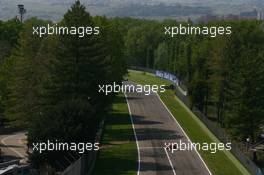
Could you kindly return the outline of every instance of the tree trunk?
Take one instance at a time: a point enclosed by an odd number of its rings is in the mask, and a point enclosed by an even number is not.
[[[257,159],[257,154],[255,150],[253,153],[253,161],[256,162],[258,158]]]

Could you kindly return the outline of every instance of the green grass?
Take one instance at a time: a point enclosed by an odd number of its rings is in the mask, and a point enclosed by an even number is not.
[[[207,128],[179,99],[175,96],[173,90],[165,90],[167,92],[159,94],[161,98],[166,105],[182,127],[193,143],[198,143],[213,143],[211,142],[219,143],[219,141]],[[228,151],[218,151],[214,154],[207,151],[199,151],[200,154],[212,173],[212,174],[217,175],[246,175],[250,174],[240,162]],[[159,85],[162,84],[167,85],[172,84],[165,80],[157,78],[151,74],[139,72],[140,71],[129,71],[129,80],[141,84],[155,84]]]
[[[137,150],[136,143],[134,138],[134,134],[130,118],[126,101],[124,95],[120,94],[115,98],[112,110],[106,119],[106,126],[104,132],[103,138],[102,145],[99,156],[96,162],[95,168],[94,175],[135,175],[137,170]]]

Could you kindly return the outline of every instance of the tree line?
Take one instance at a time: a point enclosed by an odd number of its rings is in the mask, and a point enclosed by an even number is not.
[[[32,28],[38,26],[45,26],[54,23],[34,18],[28,19],[22,24],[17,20],[11,20],[0,23],[0,121],[6,125],[24,128],[28,131],[28,144],[31,148],[33,142],[44,142],[48,140],[56,140],[60,142],[84,142],[93,141],[98,123],[108,110],[112,100],[112,96],[108,96],[98,93],[98,84],[110,84],[114,81],[121,82],[128,66],[139,66],[167,71],[175,74],[188,89],[189,97],[193,107],[197,107],[201,111],[209,118],[216,121],[219,125],[227,130],[234,139],[242,141],[249,137],[252,143],[258,141],[259,134],[263,132],[264,92],[264,33],[263,24],[259,21],[252,20],[230,21],[220,21],[197,25],[218,26],[232,26],[232,34],[227,36],[218,36],[214,38],[196,35],[179,35],[173,38],[164,35],[164,26],[176,26],[180,22],[173,20],[160,21],[128,18],[109,18],[98,16],[92,17],[78,0],[63,17],[58,25],[67,27],[100,26],[100,36],[86,36],[82,38],[69,35],[46,36],[41,38],[32,34]],[[30,154],[30,159],[35,167],[45,164],[57,167],[56,161],[63,157],[64,152],[47,152],[40,154],[36,153]],[[194,25],[190,20],[189,24]]]
[[[130,66],[139,66],[171,72],[176,75],[187,88],[189,96],[192,106],[197,108],[205,114],[209,118],[215,121],[229,133],[233,139],[239,142],[245,142],[248,137],[251,143],[255,143],[260,140],[260,136],[263,132],[264,116],[264,73],[264,29],[262,21],[252,20],[222,21],[212,22],[205,24],[194,24],[190,21],[181,23],[184,25],[213,26],[232,26],[232,35],[217,36],[215,39],[208,36],[194,35],[179,35],[173,38],[163,34],[164,26],[176,26],[180,23],[173,20],[155,21],[133,20],[135,27],[129,27],[125,36],[125,55]],[[127,20],[120,19],[125,24]],[[256,153],[253,158],[256,159]]]
[[[123,54],[123,39],[119,32],[119,28],[104,17],[92,17],[80,2],[76,1],[63,17],[57,26],[71,27],[96,26],[100,27],[100,35],[86,35],[81,38],[75,35],[52,35],[41,37],[33,34],[33,27],[42,26],[53,25],[53,22],[34,18],[27,19],[23,24],[16,20],[12,20],[4,22],[0,22],[0,44],[3,45],[0,57],[1,64],[0,71],[0,118],[6,126],[18,127],[26,130],[28,138],[28,146],[32,149],[34,143],[47,142],[48,139],[52,142],[73,143],[80,143],[94,142],[96,130],[99,122],[106,114],[110,107],[113,95],[107,96],[98,92],[98,85],[103,84],[109,84],[113,82],[121,82],[126,71],[126,66]],[[66,152],[60,151],[47,151],[41,154],[34,152],[30,154],[30,160],[34,167],[39,168],[44,165],[48,165],[58,170],[61,168],[57,163],[64,158]]]

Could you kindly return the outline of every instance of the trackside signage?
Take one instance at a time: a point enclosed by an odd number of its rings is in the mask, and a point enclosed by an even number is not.
[[[185,96],[187,96],[187,91],[184,91],[179,85],[179,79],[174,75],[170,73],[162,71],[156,70],[156,71],[155,75],[160,78],[162,78],[170,81],[174,83],[175,85],[176,86],[177,86],[180,92]]]
[[[177,85],[178,87],[179,82],[178,78],[174,75],[170,73],[162,71],[157,70],[156,72],[156,76],[167,80],[171,81]]]

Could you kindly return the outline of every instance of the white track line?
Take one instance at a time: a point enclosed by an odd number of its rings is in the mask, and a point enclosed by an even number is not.
[[[188,141],[192,143],[190,139],[181,126],[170,111],[161,99],[160,96],[156,93],[154,94],[156,94],[158,98],[169,113],[170,115],[179,126],[180,128],[183,132],[186,137],[187,137]],[[194,149],[205,166],[210,175],[212,175],[212,174],[204,161],[197,150],[195,149]]]
[[[140,147],[140,149],[163,149],[165,147]]]
[[[19,152],[13,148],[11,147],[6,147],[18,155],[19,157],[23,158],[26,157]],[[6,140],[16,136],[18,135],[10,135],[12,136],[8,136],[2,139],[1,142],[3,145],[8,146],[5,142]]]
[[[165,147],[164,150],[166,154],[170,164],[173,172],[174,174],[175,175],[176,175],[176,173],[170,158],[166,149]]]
[[[124,93],[128,107],[128,109],[132,125],[135,138],[137,147],[138,157],[138,168],[137,175],[141,174],[140,173],[140,161],[141,163],[140,157],[140,153],[138,141],[137,136],[135,129],[134,124],[132,117],[130,106],[128,101],[126,93]]]

